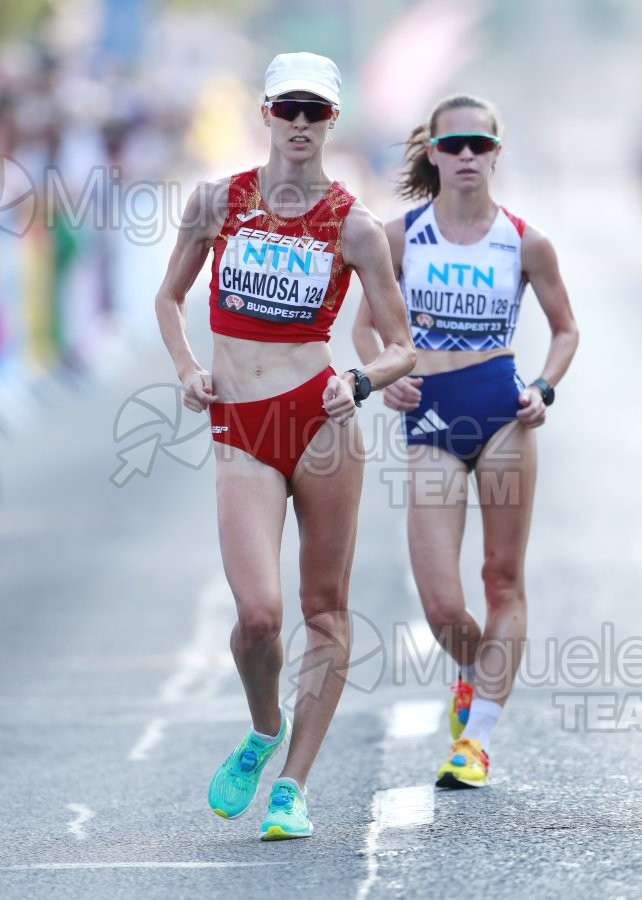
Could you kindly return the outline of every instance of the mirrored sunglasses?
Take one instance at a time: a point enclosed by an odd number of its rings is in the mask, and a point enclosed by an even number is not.
[[[330,103],[323,101],[317,101],[287,100],[281,100],[265,101],[264,106],[269,109],[272,116],[292,122],[303,112],[308,122],[315,123],[321,121],[331,119],[335,107]]]
[[[431,138],[429,142],[431,146],[435,146],[439,151],[452,155],[456,155],[460,154],[464,147],[468,146],[471,152],[475,155],[479,155],[490,152],[498,146],[501,142],[499,136],[486,133],[465,133],[461,134],[448,134]]]

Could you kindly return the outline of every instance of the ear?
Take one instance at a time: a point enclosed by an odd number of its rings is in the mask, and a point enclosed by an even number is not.
[[[497,162],[502,149],[502,144],[500,143],[493,152],[494,154],[493,160],[491,166],[491,171],[494,173],[496,169]]]
[[[271,117],[269,109],[267,109],[262,103],[261,108],[261,112],[263,120],[265,127],[271,128],[270,121]]]
[[[433,166],[437,166],[436,157],[436,151],[435,147],[428,143],[425,144],[425,149],[428,160]]]
[[[340,110],[336,108],[333,112],[332,118],[330,119],[329,126],[330,129],[333,129],[340,114]]]

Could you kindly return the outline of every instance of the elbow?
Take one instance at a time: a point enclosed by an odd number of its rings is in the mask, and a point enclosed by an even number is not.
[[[394,346],[395,352],[395,380],[411,373],[416,366],[417,356],[416,350],[411,338],[407,339],[404,337],[388,346]]]
[[[162,289],[158,291],[155,297],[155,308],[158,314],[159,313],[168,306],[168,302],[170,299],[167,294]]]
[[[568,340],[571,347],[572,354],[574,355],[578,347],[580,340],[580,334],[579,329],[574,319],[568,331]]]
[[[393,381],[410,374],[415,367],[417,354],[412,340],[402,338],[384,346],[389,349],[393,355],[390,356],[394,370],[394,374]]]
[[[411,343],[405,347],[406,353],[406,368],[403,374],[407,375],[415,368],[417,357],[415,346]]]
[[[409,374],[415,369],[417,354],[413,343],[404,341],[397,345],[397,356],[396,360],[394,381]]]
[[[155,307],[157,315],[162,315],[163,312],[176,308],[182,311],[185,304],[185,299],[168,293],[160,289],[156,295],[155,300]]]
[[[159,324],[161,323],[163,318],[164,304],[164,297],[160,292],[156,294],[155,301],[155,311],[157,320]]]

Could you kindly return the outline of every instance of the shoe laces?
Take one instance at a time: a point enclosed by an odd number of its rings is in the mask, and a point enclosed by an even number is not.
[[[271,805],[288,812],[292,811],[294,800],[296,793],[294,787],[286,784],[279,784],[277,789],[273,794],[271,798]]]
[[[239,760],[239,765],[242,771],[247,772],[252,771],[258,763],[258,756],[252,748],[246,748]]]
[[[472,756],[474,760],[480,762],[488,769],[489,765],[489,759],[488,755],[478,742],[473,743],[473,739],[461,737],[452,744],[452,756],[459,754],[466,756],[467,753]]]
[[[245,747],[236,759],[237,765],[242,773],[248,773],[253,771],[260,763],[262,759],[265,747],[252,736],[250,736]],[[229,759],[233,760],[235,754],[233,753]]]

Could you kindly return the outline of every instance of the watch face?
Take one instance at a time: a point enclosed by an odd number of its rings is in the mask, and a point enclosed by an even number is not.
[[[359,380],[358,390],[361,397],[361,399],[367,399],[371,392],[371,382],[368,376],[362,375]]]
[[[361,406],[361,401],[367,399],[371,392],[372,388],[370,379],[364,373],[357,369],[352,369],[348,370],[354,375],[354,395],[357,406]]]

